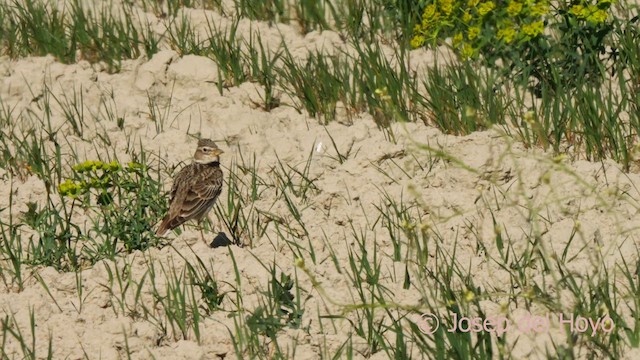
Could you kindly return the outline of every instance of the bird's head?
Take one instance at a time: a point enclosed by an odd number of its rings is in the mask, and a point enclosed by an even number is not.
[[[208,139],[200,139],[198,142],[198,146],[196,151],[194,157],[195,162],[202,164],[208,164],[216,162],[219,162],[219,155],[223,153],[212,140]]]

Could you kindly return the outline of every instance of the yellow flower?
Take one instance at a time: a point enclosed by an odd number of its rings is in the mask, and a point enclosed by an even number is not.
[[[575,5],[573,6],[572,6],[570,11],[568,12],[570,13],[581,19],[587,18],[585,17],[587,16],[586,9],[581,5]]]
[[[117,171],[121,169],[121,168],[120,164],[117,161],[113,160],[115,161],[111,161],[108,165],[108,169],[111,171]]]
[[[417,35],[413,37],[410,42],[411,47],[415,49],[423,46],[425,42],[425,40],[424,36],[420,35]]]
[[[443,13],[447,16],[448,16],[452,13],[453,9],[453,1],[451,0],[442,0],[438,3],[440,3],[440,8]]]
[[[59,184],[58,187],[58,191],[61,193],[65,192],[74,184],[72,180],[68,179],[64,182]]]
[[[517,15],[522,11],[523,5],[524,4],[514,1],[508,4],[507,10],[507,14],[512,17],[516,16]]]
[[[468,43],[464,43],[462,46],[461,51],[461,55],[463,59],[467,59],[473,57],[474,53],[475,55],[475,50],[472,46],[472,45]]]
[[[382,100],[386,101],[391,100],[391,98],[388,94],[388,90],[387,87],[382,87],[384,88],[379,88],[375,89],[374,93]]]
[[[478,13],[479,15],[484,16],[488,14],[490,12],[496,7],[492,0],[479,5],[478,9]]]
[[[73,166],[72,169],[78,172],[82,172],[90,170],[94,165],[94,161],[90,160],[88,160],[84,162]]]
[[[104,164],[101,161],[97,160],[88,160],[84,162],[76,165],[72,167],[72,169],[77,171],[78,172],[95,171],[98,169],[102,169]]]
[[[403,229],[411,231],[415,229],[416,226],[415,223],[412,223],[406,220],[405,220],[400,224]]]
[[[426,7],[422,15],[423,23],[425,20],[427,21],[431,20],[435,18],[437,13],[435,4],[431,4]]]
[[[426,20],[422,20],[422,21],[420,25],[420,32],[427,32],[431,26],[430,23],[430,21]]]
[[[541,34],[544,30],[544,25],[543,21],[538,21],[530,24],[526,24],[522,26],[522,31],[527,37],[534,38]]]
[[[81,184],[77,184],[73,181],[69,179],[62,183],[58,185],[58,192],[63,196],[68,196],[72,198],[74,198],[78,196],[82,192],[83,188]]]
[[[592,23],[601,23],[607,20],[608,16],[608,15],[606,11],[601,9],[598,9],[592,12],[591,12],[589,16],[587,16],[587,21],[591,22]]]
[[[535,123],[535,113],[532,111],[527,111],[524,115],[523,119],[527,124],[532,125]]]
[[[504,28],[499,30],[497,34],[498,38],[499,39],[503,40],[507,44],[511,43],[514,39],[516,35],[516,31],[512,28],[510,27],[508,28]]]
[[[131,172],[134,171],[141,169],[145,168],[144,167],[142,164],[135,162],[129,162],[127,165],[127,171]]]
[[[480,33],[480,28],[476,26],[472,27],[470,27],[468,31],[467,36],[469,40],[473,40],[473,39],[477,38]]]
[[[452,40],[452,43],[454,47],[456,47],[460,44],[462,43],[463,39],[463,35],[462,33],[458,33],[456,34],[455,34]]]
[[[564,161],[567,157],[565,154],[561,154],[556,156],[551,160],[555,163],[560,163]]]
[[[470,302],[475,299],[475,294],[471,291],[466,291],[464,295],[464,299],[466,302]]]
[[[467,11],[463,14],[462,19],[465,24],[469,23],[472,19],[473,18],[471,14]]]
[[[534,17],[539,17],[543,15],[545,15],[549,13],[549,5],[547,1],[542,1],[537,3],[530,8],[530,14]]]
[[[470,8],[472,8],[479,4],[480,0],[468,0],[467,5]]]

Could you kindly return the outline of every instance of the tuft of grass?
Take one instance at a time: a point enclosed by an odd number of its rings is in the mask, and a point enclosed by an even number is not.
[[[96,7],[92,9],[86,9],[80,0],[73,0],[69,5],[60,7],[50,2],[36,0],[13,1],[0,4],[0,51],[14,58],[28,56],[43,56],[50,54],[63,63],[71,63],[81,60],[86,60],[92,63],[104,62],[110,72],[120,71],[121,60],[137,58],[143,48],[149,57],[158,50],[159,37],[153,34],[148,24],[144,29],[130,17],[119,17],[114,14],[109,6]],[[121,11],[126,14],[131,12],[131,7],[123,3]]]
[[[191,54],[196,55],[204,55],[206,51],[204,46],[204,42],[200,37],[199,33],[192,27],[190,19],[186,13],[182,13],[181,18],[171,18],[166,31],[170,46],[174,50],[182,56]]]
[[[161,264],[161,268],[162,274],[157,272],[153,263],[149,263],[149,276],[152,287],[152,294],[154,301],[154,306],[151,308],[144,307],[145,312],[155,311],[160,306],[162,310],[159,320],[163,325],[164,329],[168,330],[167,325],[172,329],[168,334],[172,334],[174,340],[180,339],[187,340],[194,338],[199,344],[200,340],[200,313],[195,293],[195,288],[188,285],[187,276],[184,269],[178,274],[173,263],[168,268]],[[166,279],[167,281],[164,289],[158,288],[155,281],[155,277]]]
[[[271,25],[277,22],[282,22],[287,23],[289,19],[288,10],[289,5],[286,1],[280,0],[268,0],[264,1],[254,0],[234,0],[234,7],[239,17],[244,18],[248,18],[254,20],[259,20],[268,22]]]
[[[0,266],[0,276],[6,289],[9,291],[13,290],[22,291],[24,288],[24,282],[22,270],[23,257],[22,238],[20,229],[21,223],[14,222],[13,203],[13,192],[10,192],[9,199],[9,208],[0,208],[0,214],[8,209],[8,222],[0,221],[0,231],[3,240],[1,250],[4,256],[3,262]],[[13,186],[13,180],[10,185]]]
[[[5,314],[4,318],[0,319],[0,324],[2,335],[2,356],[8,358],[9,354],[15,357],[16,353],[10,354],[5,353],[5,345],[10,337],[14,339],[19,343],[20,350],[23,358],[30,359],[34,359],[43,357],[47,359],[53,359],[53,338],[52,334],[49,334],[48,339],[47,354],[44,356],[37,352],[36,320],[34,308],[29,308],[29,320],[30,340],[22,331],[18,325],[14,314]]]
[[[261,94],[263,104],[259,104],[264,111],[270,111],[280,106],[280,99],[276,91],[277,79],[276,66],[282,55],[282,51],[280,50],[273,52],[264,46],[260,34],[256,32],[256,36],[251,36],[249,43],[246,45],[248,50],[248,62],[250,70],[250,78],[263,86],[264,94]]]
[[[10,25],[2,34],[13,30],[17,36],[8,39],[15,41],[12,45],[5,41],[10,56],[25,56],[29,55],[44,56],[50,53],[62,62],[72,62],[75,55],[72,51],[67,40],[66,29],[64,14],[54,6],[49,6],[44,2],[32,0],[22,2],[14,1],[11,5],[4,2],[2,12],[5,20],[14,20],[2,22]]]
[[[488,71],[479,74],[477,68],[467,62],[460,64],[452,64],[443,68],[437,65],[428,69],[423,83],[427,94],[423,102],[427,111],[425,122],[439,128],[444,132],[451,134],[462,135],[489,128],[492,124],[501,124],[505,122],[505,100],[497,79],[494,74]]]
[[[317,30],[321,31],[330,28],[327,18],[328,10],[331,6],[331,2],[327,1],[301,0],[293,3],[293,16],[300,28],[302,33],[306,34],[312,31]]]
[[[239,244],[252,246],[253,239],[257,239],[264,235],[270,221],[265,219],[262,213],[256,206],[256,201],[260,199],[262,193],[265,189],[266,184],[262,178],[258,175],[255,162],[255,155],[253,165],[245,163],[245,159],[241,156],[242,164],[236,162],[232,162],[225,177],[226,203],[218,201],[215,206],[215,213],[228,231],[235,244]]]
[[[217,83],[219,92],[222,96],[223,89],[239,85],[249,79],[249,60],[242,50],[242,41],[237,32],[240,19],[239,17],[234,17],[230,25],[223,29],[209,18],[207,18],[207,27],[206,31],[207,37],[207,42],[206,53],[218,64],[219,78]]]
[[[297,166],[285,165],[276,153],[276,159],[277,163],[274,167],[271,172],[274,176],[277,183],[282,192],[286,191],[291,193],[296,197],[300,199],[303,203],[309,199],[310,195],[317,193],[319,189],[315,184],[318,178],[312,178],[310,173],[314,152],[315,152],[316,144],[312,144],[312,145],[307,158],[302,164],[303,168],[299,170]]]
[[[355,79],[359,74],[352,74],[352,66],[346,57],[336,55],[328,56],[318,51],[309,53],[305,63],[298,63],[285,44],[282,60],[282,67],[278,68],[279,82],[281,87],[298,101],[293,105],[298,111],[305,109],[311,116],[323,120],[324,125],[336,119],[336,103],[341,100],[349,109],[358,107],[353,91]]]

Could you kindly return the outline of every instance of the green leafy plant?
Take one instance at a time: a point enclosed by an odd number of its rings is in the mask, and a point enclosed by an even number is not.
[[[280,273],[280,280],[276,275],[276,269],[272,266],[270,286],[265,294],[269,302],[261,306],[258,306],[255,310],[246,320],[247,325],[259,333],[274,339],[277,332],[287,326],[294,328],[300,327],[304,309],[300,306],[299,292],[297,301],[292,291],[294,288],[294,280],[288,275],[284,273]]]
[[[120,250],[118,243],[121,243],[125,251],[141,250],[161,244],[152,229],[158,214],[163,214],[166,205],[161,196],[159,180],[151,177],[148,166],[135,162],[131,162],[124,167],[116,161],[106,162],[89,160],[73,167],[73,179],[68,179],[57,187],[59,192],[63,197],[71,198],[75,202],[88,209],[92,209],[101,216],[93,218],[94,225],[92,230],[105,240],[92,251],[112,256]]]
[[[607,50],[611,38],[613,17],[610,10],[613,0],[586,0],[562,2],[553,5],[547,0],[515,1],[492,1],[470,0],[466,1],[443,0],[429,2],[422,12],[421,23],[414,27],[411,46],[415,48],[439,43],[446,39],[451,39],[451,46],[461,58],[479,60],[484,65],[502,69],[508,75],[514,75],[522,79],[537,78],[536,86],[547,83],[554,89],[558,84],[573,83],[586,77],[597,80],[601,79],[603,63],[599,57],[606,54],[610,57],[615,53],[615,49]]]

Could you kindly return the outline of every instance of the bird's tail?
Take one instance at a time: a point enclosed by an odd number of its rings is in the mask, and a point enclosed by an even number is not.
[[[167,232],[169,229],[169,221],[168,217],[165,217],[162,221],[156,232],[156,235],[159,236],[164,236]]]
[[[157,236],[163,236],[165,235],[167,231],[174,229],[182,224],[187,221],[187,218],[182,217],[180,216],[173,218],[170,217],[170,214],[167,214],[162,221],[156,232]]]

